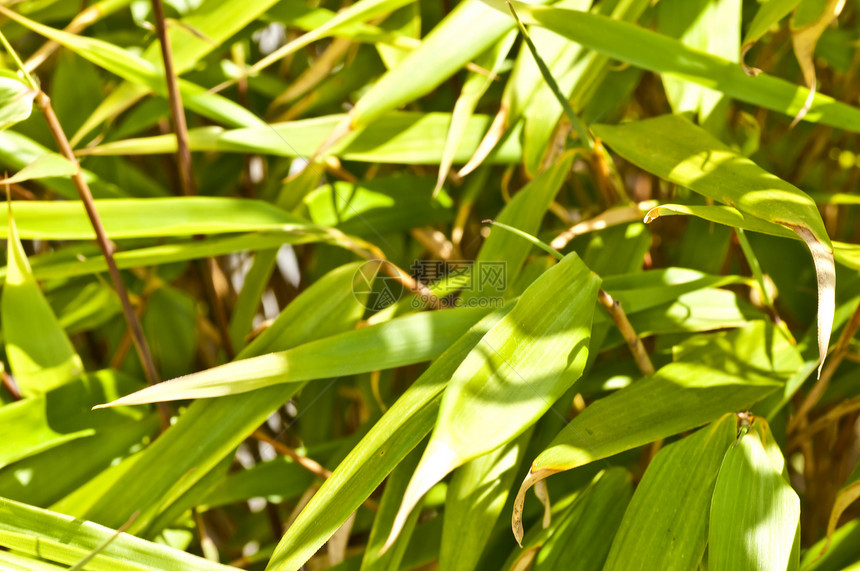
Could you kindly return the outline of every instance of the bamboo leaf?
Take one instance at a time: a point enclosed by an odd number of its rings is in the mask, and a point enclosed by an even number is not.
[[[495,221],[529,234],[535,234],[546,211],[564,183],[575,157],[575,152],[571,151],[559,157],[558,161],[523,188],[500,213]],[[513,283],[534,246],[527,240],[503,228],[499,228],[491,231],[476,258],[476,264],[503,263],[507,283]],[[466,291],[463,296],[464,301],[479,296],[481,292]]]
[[[616,467],[608,469],[600,474],[593,485],[578,496],[563,520],[559,522],[537,554],[533,568],[536,571],[577,568],[585,571],[602,569],[613,538],[627,508],[632,494],[632,477],[626,469]]]
[[[9,73],[0,74],[0,131],[5,129],[28,118],[32,112],[33,102],[37,92]]]
[[[0,498],[0,545],[24,553],[64,564],[74,564],[94,551],[101,548],[88,564],[86,568],[98,569],[137,570],[189,569],[210,570],[225,570],[234,568],[214,563],[169,547],[141,539],[125,533],[120,533],[89,521],[84,521],[68,516]]]
[[[486,70],[486,74],[472,71],[465,82],[451,114],[451,121],[440,162],[434,196],[440,191],[450,171],[463,136],[467,130],[469,122],[480,99],[492,83],[494,77],[501,67],[516,38],[516,33],[511,31],[488,50],[476,59],[476,65]]]
[[[27,28],[66,47],[87,60],[127,80],[140,84],[165,97],[168,95],[163,72],[152,63],[115,45],[98,39],[72,34],[49,27],[29,19],[1,5],[0,13]],[[235,127],[264,126],[265,122],[243,107],[221,96],[207,93],[206,90],[185,80],[180,79],[178,83],[185,106],[216,122]]]
[[[0,162],[10,170],[19,171],[45,155],[52,154],[52,162],[63,157],[22,134],[9,130],[0,132]],[[98,176],[94,173],[86,169],[81,169],[81,174],[91,189],[95,199],[128,197],[130,194],[123,188]],[[39,180],[41,184],[67,199],[78,200],[79,196],[73,182],[66,178],[45,178]]]
[[[207,3],[167,28],[167,34],[176,73],[180,75],[191,69],[202,58],[249,24],[275,4],[277,0],[262,0],[250,4],[243,0],[207,0]],[[127,82],[115,87],[72,137],[73,146],[79,142],[96,127],[104,121],[117,116],[151,91],[142,83]],[[160,64],[162,57],[160,43],[156,37],[143,52],[143,59],[154,64]]]
[[[797,569],[799,564],[800,514],[800,499],[784,477],[784,460],[764,419],[756,418],[750,431],[739,438],[726,454],[716,482],[710,511],[708,569]]]
[[[437,416],[442,393],[460,364],[487,333],[511,308],[511,304],[489,314],[450,346],[400,397],[334,471],[300,514],[281,540],[266,569],[299,569],[375,489],[395,466],[430,432]]]
[[[625,514],[604,567],[608,571],[619,569],[653,569],[680,570],[695,569],[704,554],[707,540],[708,516],[715,483],[727,449],[735,440],[737,423],[735,415],[731,414],[689,436],[662,449],[650,463]]]
[[[312,380],[360,373],[403,366],[433,359],[475,322],[489,312],[488,308],[463,307],[444,311],[412,314],[386,322],[314,341],[288,350],[237,361],[207,370],[160,383],[96,408],[198,398],[211,398],[244,393],[279,384],[294,384]],[[373,348],[386,347],[383,353],[374,352]]]
[[[365,128],[358,130],[323,153],[344,159],[366,162],[440,164],[451,119],[448,113],[391,112],[379,118]],[[343,119],[343,114],[242,129],[226,130],[215,126],[189,130],[189,146],[192,151],[251,153],[290,157],[313,156],[326,137]],[[167,135],[110,142],[81,152],[82,154],[107,155],[174,153],[176,149],[175,137]],[[453,161],[464,163],[475,150],[489,122],[489,116],[474,114],[469,119]],[[519,157],[519,146],[515,131],[505,144],[494,154],[490,163],[515,163]]]
[[[412,474],[420,459],[421,451],[420,447],[413,450],[392,472],[387,481],[378,512],[374,520],[364,555],[361,564],[361,571],[395,571],[400,568],[402,559],[410,537],[420,514],[420,510],[416,510],[409,519],[402,535],[394,548],[382,553],[380,551],[396,515],[400,500]]]
[[[453,469],[514,439],[536,421],[581,375],[587,359],[592,317],[600,281],[585,266],[576,254],[570,254],[538,278],[522,295],[513,310],[488,333],[458,368],[443,399],[435,430],[407,490],[387,544],[392,543],[415,505],[431,487]]]
[[[658,4],[658,32],[676,38],[687,46],[734,62],[738,61],[740,50],[741,16],[741,0],[721,0],[714,2],[707,0],[672,0]],[[700,123],[723,126],[726,100],[721,93],[677,78],[667,74],[662,79],[673,110],[677,113],[691,111],[699,116]],[[712,22],[720,22],[720,26],[714,26]]]
[[[810,250],[818,279],[818,319],[819,377],[828,351],[835,307],[835,266],[831,242],[814,201],[801,190],[762,169],[750,160],[737,154],[714,137],[681,117],[669,115],[654,119],[617,126],[595,126],[595,133],[618,153],[647,171],[735,208],[754,217],[786,227],[802,239]]]
[[[117,409],[106,414],[91,412],[91,407],[108,398],[113,398],[140,388],[141,382],[115,371],[100,371],[77,379],[40,394],[0,407],[0,424],[6,427],[7,444],[0,451],[0,468],[51,449],[67,442],[92,435],[101,429],[108,428],[129,420],[141,421],[145,413],[138,409]]]
[[[81,360],[43,295],[33,275],[19,239],[10,204],[7,214],[8,234],[6,283],[3,289],[1,305],[5,349],[9,364],[23,394],[29,396],[41,394],[68,382],[83,372],[84,368]]]
[[[712,205],[714,206],[695,205],[665,204],[655,207],[648,211],[644,220],[647,224],[662,216],[685,215],[695,216],[711,222],[769,235],[800,240],[799,236],[784,226],[745,213],[732,206]]]
[[[261,201],[208,197],[176,197],[174,198],[97,200],[95,204],[109,237],[113,239],[196,235],[262,231],[266,230],[293,233],[322,235],[325,230]],[[49,202],[22,202],[15,202],[15,217],[20,237],[27,239],[89,240],[96,238],[82,202],[57,201]],[[0,213],[0,236],[10,237],[9,214]]]
[[[260,232],[245,234],[233,237],[188,241],[136,249],[130,249],[115,253],[114,257],[119,269],[143,267],[216,256],[243,251],[264,250],[286,244],[299,244],[318,241],[317,235],[309,233]],[[82,247],[77,249],[70,248],[63,252],[53,252],[43,255],[38,255],[31,258],[31,268],[36,279],[64,278],[99,273],[107,270],[107,265],[102,255],[93,248]],[[5,280],[8,268],[4,267],[0,269],[0,280]]]
[[[52,177],[70,177],[79,171],[79,166],[58,154],[45,154],[37,158],[14,175],[10,177],[0,180],[1,184],[15,184],[30,180]]]
[[[744,51],[748,50],[751,45],[756,42],[773,26],[792,11],[799,4],[800,0],[765,0],[760,6],[744,37],[743,41]]]
[[[514,28],[513,20],[490,9],[478,0],[468,0],[456,6],[423,40],[420,47],[407,56],[400,65],[387,73],[359,100],[350,115],[350,128],[359,128],[371,124],[383,114],[419,97],[429,92],[477,56],[488,49]],[[481,26],[475,26],[475,22],[480,22]],[[414,70],[422,70],[419,75]]]
[[[510,488],[523,460],[527,446],[531,439],[532,430],[528,429],[524,434],[509,443],[471,461],[456,470],[447,490],[441,550],[439,557],[439,567],[455,571],[468,571],[476,568],[489,540],[495,524],[509,496]]]
[[[787,342],[778,331],[762,322],[753,322],[743,328],[726,333],[718,333],[691,339],[687,350],[680,353],[674,362],[659,369],[654,373],[611,395],[595,402],[573,420],[535,460],[517,495],[512,521],[515,538],[522,540],[522,510],[526,491],[539,481],[559,472],[572,469],[626,450],[697,427],[717,419],[726,413],[744,409],[776,390],[802,363],[796,349]],[[613,423],[605,423],[606,418],[624,419]],[[741,359],[736,353],[742,348],[744,355]]]
[[[738,65],[727,60],[686,46],[678,41],[638,26],[595,14],[526,4],[515,2],[515,6],[524,22],[542,26],[584,46],[616,59],[655,73],[668,74],[714,89],[734,98],[794,117],[802,109],[809,92],[786,81],[766,74],[750,77]],[[830,97],[816,93],[804,120],[828,125],[854,132],[860,131],[860,110],[850,105],[839,102]],[[481,0],[501,11],[508,10],[503,0]]]
[[[158,515],[179,499],[227,456],[273,412],[296,393],[301,385],[292,384],[229,397],[193,402],[170,428],[138,455],[128,459],[134,462],[113,485],[94,489],[95,498],[89,498],[73,515],[117,527],[122,524],[136,511],[141,511],[128,531],[140,535],[147,531]],[[279,316],[280,326],[271,328],[252,343],[238,356],[244,359],[267,351],[284,349],[353,328],[366,308],[350,289],[357,264],[349,264],[338,268],[322,277],[293,301]],[[153,529],[148,532],[153,535],[161,529]],[[287,327],[283,324],[301,324],[294,327]]]

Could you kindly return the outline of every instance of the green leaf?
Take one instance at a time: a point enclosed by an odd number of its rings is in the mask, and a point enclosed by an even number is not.
[[[141,382],[115,371],[99,371],[79,378],[43,393],[0,407],[0,423],[5,427],[6,445],[0,448],[0,467],[45,451],[69,441],[94,434],[98,430],[120,424],[130,419],[140,421],[144,416],[143,410],[127,408],[119,409],[107,413],[91,411],[92,406],[107,399],[114,398],[140,388]]]
[[[430,360],[442,353],[448,345],[488,312],[490,308],[478,307],[464,307],[447,310],[412,314],[386,322],[310,342],[288,350],[237,361],[207,370],[160,383],[97,408],[196,398],[208,398],[239,394],[279,384],[295,384],[311,380],[348,375],[398,367]],[[373,351],[384,346],[385,352]]]
[[[388,543],[392,542],[414,506],[429,489],[456,467],[510,442],[540,418],[550,407],[581,375],[587,360],[593,313],[600,282],[574,252],[543,274],[523,293],[513,310],[488,333],[457,369],[444,396],[434,432],[405,495]]]
[[[521,514],[526,491],[536,483],[553,474],[580,466],[708,423],[727,413],[745,409],[774,391],[795,371],[800,360],[796,349],[783,338],[782,334],[763,322],[754,322],[741,329],[693,338],[677,356],[676,361],[659,369],[654,373],[607,397],[594,402],[575,418],[535,460],[518,493],[512,521],[515,537],[522,539]],[[611,423],[604,422],[606,418],[619,419]]]
[[[251,333],[254,317],[255,317],[263,295],[276,264],[279,251],[278,247],[259,251],[254,255],[252,266],[245,276],[243,284],[232,313],[229,328],[231,342],[234,350],[239,351],[246,345],[246,336]]]
[[[508,16],[500,15],[477,0],[466,0],[458,5],[422,39],[421,46],[406,57],[399,66],[385,74],[357,103],[350,115],[352,128],[364,127],[373,123],[383,114],[428,93],[477,56],[488,49],[514,28],[514,22]]]
[[[632,314],[679,299],[683,295],[700,289],[721,287],[727,285],[749,283],[747,279],[736,276],[715,276],[684,268],[667,268],[665,269],[609,276],[603,277],[603,288],[610,293],[615,300],[621,303],[625,313]]]
[[[336,227],[347,234],[369,237],[375,239],[379,235],[449,222],[454,218],[450,198],[443,195],[434,200],[432,196],[432,180],[428,178],[400,175],[353,183],[341,181],[321,186],[309,194],[303,201],[308,208],[311,220],[319,225]]]
[[[114,239],[177,236],[191,236],[201,234],[219,234],[240,232],[269,231],[321,235],[325,230],[264,202],[254,200],[208,197],[177,197],[173,198],[96,200],[95,204],[108,236]],[[15,218],[20,236],[26,239],[91,240],[96,237],[82,203],[69,201],[29,202],[15,202]],[[0,236],[10,236],[9,214],[0,213]]]
[[[199,7],[184,18],[167,26],[167,31],[175,72],[180,75],[191,69],[202,58],[249,24],[276,3],[276,0],[263,0],[250,4],[243,0],[207,0],[204,6]],[[114,88],[76,133],[72,139],[73,146],[80,141],[99,124],[112,117],[116,117],[149,92],[146,85],[139,83],[125,83]],[[160,42],[155,37],[142,55],[145,60],[157,65],[161,63],[162,57]]]
[[[803,107],[809,91],[778,78],[764,74],[753,77],[747,76],[740,66],[723,58],[688,47],[678,41],[641,27],[595,14],[526,4],[515,2],[517,12],[525,23],[540,25],[584,46],[616,59],[655,73],[668,74],[719,91],[728,96],[794,117]],[[805,121],[820,123],[855,132],[860,131],[860,110],[816,92]],[[503,11],[508,11],[504,0],[481,0]]]
[[[377,514],[376,514],[361,564],[361,571],[396,571],[401,568],[401,561],[420,514],[420,509],[414,511],[406,523],[403,534],[399,538],[393,548],[382,553],[381,549],[389,533],[397,512],[401,498],[408,484],[410,478],[421,457],[421,447],[415,449],[393,470],[386,483]]]
[[[580,494],[563,519],[557,523],[549,538],[539,550],[533,568],[536,571],[575,569],[599,571],[603,566],[613,538],[625,512],[632,493],[632,476],[626,469],[615,467],[601,473],[594,484]]]
[[[548,208],[564,183],[575,157],[575,152],[571,151],[561,156],[558,161],[523,188],[518,193],[505,207],[495,220],[529,234],[535,235]],[[504,264],[505,285],[513,284],[528,256],[534,247],[529,241],[503,228],[491,229],[476,258],[476,264],[499,263]],[[488,294],[481,291],[465,291],[462,299],[467,300]]]
[[[667,115],[658,118],[615,126],[595,126],[595,133],[623,157],[644,169],[676,184],[687,187],[711,199],[722,202],[754,217],[786,227],[802,239],[810,250],[818,279],[818,323],[819,377],[828,350],[835,308],[835,267],[832,246],[815,202],[801,190],[766,171],[750,160],[736,153],[711,135],[679,116]]]
[[[740,50],[741,16],[741,0],[668,0],[657,5],[658,29],[662,34],[677,38],[687,46],[734,62],[738,61]],[[727,99],[719,92],[666,74],[662,78],[666,93],[676,113],[691,111],[698,115],[702,124],[713,124],[720,129],[724,127]],[[713,22],[720,22],[716,27]],[[708,129],[714,133],[718,130]]]
[[[475,64],[489,73],[487,74],[471,71],[465,82],[451,113],[451,121],[440,163],[434,195],[438,193],[441,189],[449,173],[461,141],[462,137],[468,128],[469,122],[480,99],[491,85],[495,76],[505,61],[506,56],[516,39],[516,33],[512,30],[485,52],[476,58]]]
[[[439,568],[455,571],[466,571],[475,569],[486,548],[495,524],[508,498],[513,481],[518,472],[533,432],[529,429],[523,435],[493,451],[468,462],[456,470],[447,490],[441,550],[439,556]]]
[[[0,180],[0,183],[7,184],[15,184],[30,180],[52,177],[69,177],[76,174],[79,170],[78,165],[59,155],[55,154],[48,154],[40,156],[13,176]]]
[[[720,571],[741,569],[772,570],[797,569],[799,561],[800,517],[800,499],[785,477],[784,460],[765,421],[756,417],[751,431],[742,436],[727,452],[717,479],[711,504],[709,535],[708,568]]]
[[[120,269],[143,267],[201,258],[210,257],[248,250],[264,250],[286,244],[298,244],[319,241],[319,234],[310,233],[259,232],[224,238],[213,238],[202,240],[184,241],[156,246],[121,251],[114,254],[115,261]],[[68,247],[63,250],[35,256],[30,259],[32,271],[37,279],[64,278],[99,273],[107,270],[106,262],[100,252],[90,249]],[[4,267],[0,269],[0,280],[5,280],[8,268]]]
[[[422,113],[403,111],[387,113],[326,151],[324,155],[336,156],[342,159],[366,162],[440,164],[451,118],[449,113]],[[345,116],[331,115],[323,117],[279,123],[258,127],[228,130],[218,127],[206,127],[189,130],[189,146],[192,151],[212,152],[253,153],[290,157],[313,156],[324,142],[326,137]],[[176,138],[171,135],[166,135],[111,142],[85,150],[81,154],[110,155],[172,153],[176,152]],[[489,116],[474,114],[469,119],[453,161],[464,162],[472,155],[490,121]],[[519,160],[520,152],[515,131],[493,156],[491,163],[511,163]]]
[[[403,459],[430,432],[437,416],[442,393],[459,365],[487,333],[513,306],[509,305],[489,314],[453,343],[430,366],[400,397],[334,471],[331,477],[327,479],[280,541],[270,561],[268,569],[298,569],[313,555]]]
[[[759,8],[753,20],[750,24],[744,37],[743,42],[744,47],[756,42],[772,27],[782,19],[798,5],[801,0],[765,0]]]
[[[125,533],[119,533],[97,524],[0,498],[0,545],[22,553],[69,565],[76,563],[91,552],[104,545],[103,549],[88,563],[87,569],[112,570],[178,570],[182,569],[225,570],[234,568],[214,563],[169,547],[141,539]]]
[[[37,92],[11,74],[7,72],[0,75],[0,131],[5,129],[28,118],[32,112],[33,102]]]
[[[69,381],[83,372],[83,363],[63,330],[34,278],[18,236],[10,205],[7,215],[8,233],[7,270],[6,282],[2,294],[2,319],[6,353],[10,366],[23,395],[30,396],[44,393]]]
[[[731,206],[712,205],[714,206],[696,205],[665,204],[652,208],[646,215],[645,222],[649,223],[662,216],[685,215],[695,216],[711,222],[745,230],[781,237],[800,240],[799,236],[784,226],[744,213]]]
[[[48,154],[52,155],[52,161],[57,162],[65,158],[31,139],[14,131],[0,131],[0,162],[10,170],[19,171]],[[96,199],[107,198],[118,198],[130,196],[127,190],[112,182],[108,182],[87,169],[81,169],[81,173]],[[39,183],[70,200],[79,200],[79,196],[73,182],[67,178],[42,178]]]
[[[160,420],[154,411],[144,414],[123,414],[99,419],[88,406],[72,411],[74,415],[71,419],[56,420],[61,416],[53,412],[42,422],[50,422],[56,425],[56,430],[80,429],[76,432],[69,433],[75,438],[57,445],[57,440],[44,443],[51,446],[46,450],[19,460],[0,470],[0,488],[7,499],[24,502],[31,505],[65,511],[52,505],[75,493],[101,473],[128,456],[146,442],[158,435]],[[79,405],[72,391],[66,391],[62,395],[62,387],[53,399],[64,397]],[[102,397],[93,392],[86,395],[90,403]],[[55,400],[40,403],[60,409]]]
[[[136,510],[141,512],[129,528],[130,533],[144,534],[157,515],[179,499],[228,455],[274,411],[295,394],[302,385],[293,384],[222,398],[193,402],[176,422],[140,454],[129,459],[133,461],[129,469],[112,486],[94,491],[99,495],[75,515],[116,527],[121,526]],[[280,350],[354,328],[365,309],[350,288],[358,264],[348,264],[326,274],[290,303],[275,322],[289,325],[270,328],[238,356],[244,358],[259,354],[258,350]],[[149,530],[152,535],[160,530]]]
[[[711,425],[662,449],[650,463],[625,514],[604,567],[605,571],[642,569],[687,570],[696,568],[703,556],[707,541],[708,516],[715,483],[727,449],[735,441],[737,422],[735,415],[729,414]]]
[[[163,72],[154,64],[115,45],[98,39],[68,33],[40,24],[0,5],[0,13],[21,25],[51,40],[55,41],[91,62],[125,79],[139,84],[165,97],[168,95]],[[209,93],[203,88],[180,78],[178,82],[183,103],[186,107],[210,119],[223,124],[236,127],[262,126],[266,123],[242,106],[221,96]]]

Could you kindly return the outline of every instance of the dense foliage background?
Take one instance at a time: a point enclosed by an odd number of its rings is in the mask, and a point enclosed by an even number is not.
[[[20,1],[0,5],[3,58],[0,83],[0,157],[10,200],[0,219],[8,249],[0,306],[3,359],[0,423],[0,567],[14,569],[517,569],[843,569],[860,567],[858,348],[853,338],[860,323],[859,131],[858,4],[855,0],[566,0],[509,4],[500,0],[189,0]]]

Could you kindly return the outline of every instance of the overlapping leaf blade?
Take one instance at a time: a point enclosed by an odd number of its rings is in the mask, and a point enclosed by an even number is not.
[[[404,496],[389,542],[396,536],[415,504],[438,481],[455,468],[514,439],[536,421],[581,375],[586,363],[593,313],[600,281],[575,254],[570,254],[537,279],[522,295],[513,310],[488,333],[457,369],[443,398],[439,418],[428,446]]]

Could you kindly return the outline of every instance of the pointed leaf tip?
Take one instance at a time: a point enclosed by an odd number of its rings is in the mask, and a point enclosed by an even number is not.
[[[836,281],[834,255],[831,247],[817,238],[808,228],[786,225],[798,235],[806,244],[812,255],[817,277],[818,295],[818,314],[817,318],[819,357],[819,365],[816,376],[820,377],[828,351],[835,311],[835,289]]]
[[[541,469],[535,472],[533,467],[522,483],[515,499],[512,514],[512,530],[518,545],[522,548],[522,541],[524,534],[522,519],[526,492],[531,488],[544,480],[551,475],[557,473],[557,470]],[[548,525],[549,519],[545,511],[543,523]],[[541,500],[545,507],[548,506],[548,498],[546,502]],[[544,486],[543,493],[547,492]]]

